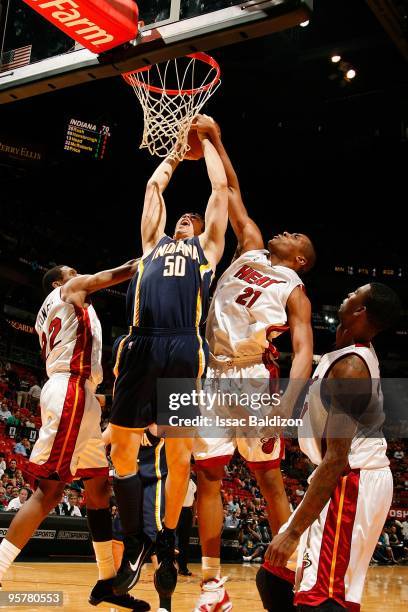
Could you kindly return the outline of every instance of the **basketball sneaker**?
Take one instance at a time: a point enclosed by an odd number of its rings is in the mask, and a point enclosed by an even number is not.
[[[225,582],[228,580],[228,576],[221,579],[212,579],[201,583],[201,594],[194,609],[194,612],[229,612],[233,607],[228,594],[224,586]]]
[[[120,567],[116,576],[113,580],[113,590],[116,595],[123,595],[133,588],[139,579],[141,570],[144,563],[151,556],[154,546],[152,541],[146,536],[141,540],[133,539],[132,544],[132,551],[131,555],[125,545],[125,549]]]
[[[151,609],[149,604],[145,601],[136,599],[128,594],[120,595],[116,595],[113,590],[113,585],[114,577],[106,580],[99,580],[92,590],[88,600],[91,605],[96,606],[106,606],[120,610],[136,612],[147,612]]]
[[[154,574],[154,584],[158,593],[161,598],[170,598],[174,592],[177,582],[178,569],[175,557],[175,533],[164,529],[158,533],[156,540],[156,552],[159,565]]]

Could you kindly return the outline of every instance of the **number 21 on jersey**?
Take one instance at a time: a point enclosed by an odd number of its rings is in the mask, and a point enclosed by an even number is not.
[[[258,290],[255,290],[251,287],[246,287],[242,293],[236,298],[236,302],[245,306],[248,308],[251,308],[262,294],[262,291]]]

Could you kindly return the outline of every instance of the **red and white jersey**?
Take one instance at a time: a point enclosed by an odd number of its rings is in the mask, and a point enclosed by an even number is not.
[[[103,373],[101,364],[102,342],[102,332],[100,322],[92,305],[82,308],[73,305],[62,300],[60,293],[61,288],[57,287],[47,296],[37,316],[35,327],[39,337],[48,377],[58,373],[67,373],[83,377],[90,380],[93,384],[97,385],[102,381]]]
[[[287,300],[294,288],[303,284],[297,273],[287,266],[271,265],[268,251],[262,250],[247,251],[234,261],[220,278],[210,307],[207,321],[206,336],[211,353],[217,356],[238,357],[261,354],[268,346],[268,339],[272,339],[288,329],[286,307]]]
[[[328,415],[328,411],[321,398],[321,380],[326,378],[335,362],[346,355],[358,355],[365,363],[370,373],[372,381],[372,393],[370,402],[365,412],[369,417],[369,423],[360,423],[355,437],[353,438],[349,455],[349,465],[351,469],[372,469],[383,468],[389,466],[389,461],[386,455],[387,445],[382,433],[382,428],[385,418],[383,410],[383,396],[380,383],[379,363],[373,346],[360,345],[356,344],[325,354],[313,374],[313,381],[306,396],[302,412],[303,425],[298,429],[299,445],[301,449],[315,465],[319,465],[324,455],[325,443],[325,433]]]

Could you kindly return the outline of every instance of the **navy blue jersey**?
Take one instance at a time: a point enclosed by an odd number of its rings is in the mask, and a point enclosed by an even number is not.
[[[209,299],[209,292],[212,276],[212,270],[205,256],[199,241],[198,237],[182,240],[176,240],[165,235],[161,239],[151,252],[140,260],[137,272],[130,283],[127,295],[127,316],[129,326],[144,328],[180,329],[187,328],[198,328],[204,323],[207,316]]]

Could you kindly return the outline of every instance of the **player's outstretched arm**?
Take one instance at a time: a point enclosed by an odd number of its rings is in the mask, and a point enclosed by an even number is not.
[[[228,212],[230,221],[239,244],[239,255],[249,250],[264,248],[264,243],[260,229],[255,222],[251,219],[243,202],[238,178],[232,163],[223,144],[221,137],[221,131],[217,123],[210,117],[206,115],[198,115],[194,125],[199,129],[206,130],[220,157],[224,167],[228,184]]]
[[[330,499],[348,463],[348,457],[352,441],[356,431],[356,421],[350,415],[350,396],[357,390],[353,404],[353,413],[364,412],[371,396],[371,381],[369,372],[364,362],[357,355],[347,355],[334,365],[329,375],[326,390],[325,404],[328,411],[327,435],[326,437],[327,449],[322,461],[316,470],[303,500],[299,508],[285,531],[274,537],[273,542],[269,545],[265,558],[269,560],[272,565],[285,566],[288,560],[295,550],[299,539],[302,534],[319,516],[323,509]],[[357,389],[351,385],[358,383]]]
[[[173,173],[179,162],[168,156],[156,169],[146,185],[144,204],[141,223],[141,229],[143,253],[153,248],[164,234],[166,222],[166,209],[163,194],[171,178]]]
[[[131,279],[137,271],[139,260],[134,259],[116,268],[99,272],[92,275],[79,275],[74,277],[61,287],[61,296],[63,300],[69,303],[73,303],[81,306],[85,303],[87,295],[91,294],[99,290],[110,287]]]
[[[212,190],[207,206],[205,214],[205,229],[204,233],[200,235],[199,239],[207,259],[214,271],[223,254],[225,243],[225,234],[228,222],[228,194],[226,174],[220,157],[207,134],[199,131],[198,135],[201,141],[207,168],[208,176],[211,182]]]

